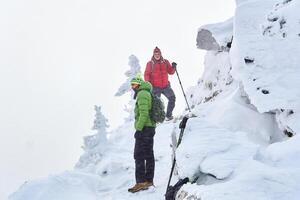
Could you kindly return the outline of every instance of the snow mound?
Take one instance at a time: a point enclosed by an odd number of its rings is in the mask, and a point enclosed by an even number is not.
[[[189,199],[201,197],[202,200],[214,199],[231,200],[238,200],[242,199],[249,200],[255,199],[260,200],[272,199],[273,200],[286,199],[295,200],[299,199],[300,192],[300,174],[299,170],[300,168],[299,151],[300,137],[297,135],[289,140],[279,143],[272,144],[268,148],[257,153],[253,159],[246,160],[235,173],[232,179],[222,184],[206,185],[199,186],[190,184],[185,186],[178,195],[178,199]]]
[[[258,146],[248,140],[246,132],[233,132],[226,129],[217,127],[212,125],[211,126],[206,122],[200,119],[193,119],[188,123],[192,130],[188,130],[182,143],[177,152],[177,158],[178,172],[182,178],[187,177],[191,180],[198,177],[200,173],[212,175],[214,177],[221,180],[229,177],[241,162],[255,154]]]

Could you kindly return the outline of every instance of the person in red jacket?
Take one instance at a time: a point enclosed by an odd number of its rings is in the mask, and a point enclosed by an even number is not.
[[[162,57],[161,50],[157,47],[154,48],[152,59],[147,63],[145,71],[144,76],[145,81],[149,81],[152,84],[153,88],[153,94],[158,96],[159,98],[163,93],[168,100],[168,103],[166,115],[166,120],[170,120],[174,119],[172,113],[175,106],[176,97],[175,96],[174,92],[171,87],[168,78],[169,73],[171,75],[175,73],[177,64],[173,61],[171,66],[170,62]]]

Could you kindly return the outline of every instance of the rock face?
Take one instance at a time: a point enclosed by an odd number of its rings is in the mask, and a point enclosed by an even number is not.
[[[177,152],[178,171],[181,178],[188,177],[195,183],[186,185],[177,193],[177,200],[199,199],[203,200],[274,199],[279,200],[299,198],[300,172],[299,148],[300,140],[300,106],[300,32],[300,17],[299,12],[300,2],[295,0],[284,0],[280,1],[270,0],[236,0],[237,6],[235,16],[231,19],[222,23],[203,26],[199,29],[197,37],[197,47],[208,51],[205,60],[205,68],[204,73],[196,86],[190,88],[188,92],[189,101],[197,118],[191,121],[182,143]],[[233,35],[232,45],[231,39]]]
[[[216,24],[202,26],[198,31],[197,40],[197,46],[198,48],[210,51],[212,50],[216,51],[220,50],[221,51],[225,49],[228,49],[232,39],[233,29],[233,21],[234,20],[230,19],[225,22]]]

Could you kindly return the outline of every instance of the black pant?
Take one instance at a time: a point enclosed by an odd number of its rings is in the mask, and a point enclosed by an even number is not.
[[[135,171],[136,181],[137,183],[146,182],[153,182],[154,173],[155,165],[154,155],[153,148],[153,138],[155,134],[155,128],[151,127],[146,127],[141,131],[136,131],[135,136],[135,146],[134,151],[135,167],[136,167]]]
[[[153,90],[153,94],[159,97],[162,95],[160,94],[164,94],[167,99],[168,99],[168,103],[167,108],[166,117],[171,117],[172,115],[173,110],[175,106],[176,97],[175,96],[174,92],[169,84],[166,88],[160,88],[154,87]]]

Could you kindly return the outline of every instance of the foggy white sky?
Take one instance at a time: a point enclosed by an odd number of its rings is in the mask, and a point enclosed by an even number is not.
[[[197,29],[204,24],[223,21],[234,15],[234,0],[190,0],[186,1],[176,0],[154,0],[150,1],[136,0],[121,1],[113,0],[53,0],[49,1],[35,0],[13,0],[7,1],[1,0],[0,5],[0,89],[1,93],[0,104],[0,156],[1,160],[0,169],[0,198],[16,190],[18,186],[25,181],[72,168],[82,152],[80,148],[83,136],[89,133],[93,121],[94,113],[93,108],[95,104],[103,106],[102,110],[113,128],[121,124],[125,115],[122,109],[128,97],[119,98],[113,96],[125,79],[124,73],[128,68],[128,58],[132,53],[139,58],[143,71],[147,61],[151,58],[153,48],[159,45],[165,58],[178,63],[178,70],[185,88],[194,84],[201,75],[204,52],[196,49],[196,39]],[[179,114],[185,106],[179,84],[176,76],[171,76],[170,80],[177,96],[175,114]]]

